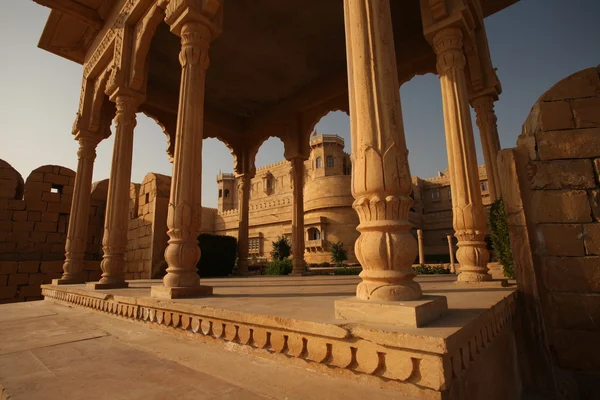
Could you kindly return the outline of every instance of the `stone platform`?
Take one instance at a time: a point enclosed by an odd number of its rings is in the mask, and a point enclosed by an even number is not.
[[[370,384],[392,386],[399,394],[427,399],[477,399],[493,390],[496,395],[488,398],[511,398],[517,387],[514,377],[514,344],[512,329],[515,296],[514,287],[464,285],[455,282],[455,276],[425,276],[417,278],[426,295],[447,296],[448,312],[423,328],[411,328],[395,324],[364,324],[359,321],[335,320],[334,301],[352,296],[359,278],[352,276],[315,276],[310,277],[263,277],[203,279],[202,283],[213,287],[214,295],[206,298],[166,300],[150,298],[150,288],[160,281],[131,281],[128,289],[88,290],[85,285],[43,286],[43,293],[47,301],[94,310],[173,333],[188,335],[204,343],[218,344],[260,357],[321,372],[360,379]]]

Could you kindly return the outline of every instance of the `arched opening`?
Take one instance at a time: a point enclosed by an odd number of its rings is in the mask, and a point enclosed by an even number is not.
[[[319,229],[312,227],[314,228],[309,228],[307,232],[308,238],[308,240],[320,240],[321,238],[321,233]]]
[[[322,162],[322,157],[318,156],[317,158],[316,156],[315,163],[315,167],[317,168],[321,168],[323,167]]]

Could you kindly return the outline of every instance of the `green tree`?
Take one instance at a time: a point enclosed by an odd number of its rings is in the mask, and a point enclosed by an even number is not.
[[[276,241],[272,242],[272,250],[271,255],[274,260],[284,260],[288,258],[291,254],[291,245],[288,240],[287,236],[281,235]]]
[[[490,235],[496,254],[496,256],[502,265],[504,274],[507,278],[515,279],[514,263],[510,241],[506,214],[502,198],[500,198],[491,205],[489,215],[489,221]]]
[[[343,248],[343,243],[338,241],[337,243],[333,243],[331,249],[331,259],[333,263],[337,264],[341,264],[348,259],[347,255],[347,251]]]

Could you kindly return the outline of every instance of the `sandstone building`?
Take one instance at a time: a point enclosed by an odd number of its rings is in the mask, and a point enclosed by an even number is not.
[[[359,223],[358,216],[352,207],[350,155],[344,151],[344,139],[336,135],[320,134],[315,131],[311,136],[310,144],[311,148],[310,156],[304,163],[304,205],[305,259],[307,263],[331,262],[330,244],[341,241],[348,252],[349,262],[357,262],[354,252],[354,244],[360,233],[356,229]],[[252,258],[270,258],[271,242],[281,235],[288,236],[291,243],[292,182],[290,161],[282,161],[256,169],[256,176],[251,180],[249,226],[249,253]],[[414,227],[413,234],[417,238],[417,228],[423,231],[423,243],[426,262],[449,262],[448,235],[453,235],[450,181],[447,171],[437,173],[437,177],[423,179],[418,177],[412,177],[414,203],[409,216]],[[218,174],[218,208],[203,208],[204,232],[237,237],[239,221],[239,179],[232,173]],[[479,177],[483,203],[486,207],[491,203],[485,167],[479,166]]]

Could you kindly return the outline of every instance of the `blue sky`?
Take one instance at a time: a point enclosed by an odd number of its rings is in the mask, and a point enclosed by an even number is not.
[[[46,164],[62,165],[76,170],[77,142],[73,140],[71,129],[78,106],[82,66],[37,48],[37,44],[50,10],[28,0],[2,0],[0,7],[0,50],[2,54],[0,65],[0,158],[10,163],[26,178],[33,169]],[[485,20],[492,58],[503,87],[503,93],[496,105],[501,143],[504,148],[514,146],[524,120],[538,97],[560,79],[582,69],[600,64],[600,0],[521,0],[520,2]],[[439,78],[431,74],[416,77],[401,88],[401,95],[410,166],[414,176],[430,177],[447,167]],[[140,183],[147,172],[155,172],[171,175],[171,167],[165,154],[166,140],[161,130],[151,119],[139,114],[135,136],[132,181]],[[216,176],[219,171],[232,171],[232,158],[225,146],[214,139],[206,139],[203,150],[203,206],[216,206]],[[337,112],[324,117],[316,127],[319,132],[337,134],[345,138],[349,150],[349,120],[345,114]],[[105,179],[109,174],[113,141],[113,136],[99,144],[93,180]],[[257,167],[283,159],[283,145],[279,140],[271,138],[261,147],[257,159]],[[475,128],[479,162],[483,163],[478,132]]]

